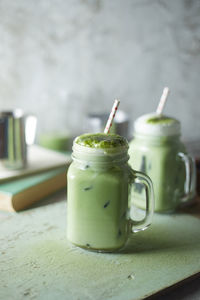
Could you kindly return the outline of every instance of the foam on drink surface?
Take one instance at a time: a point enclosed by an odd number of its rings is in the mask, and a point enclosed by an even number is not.
[[[165,136],[180,135],[180,123],[177,119],[167,116],[163,115],[159,116],[158,115],[154,113],[150,113],[142,116],[137,119],[134,124],[134,129],[135,133],[142,134],[158,136]]]

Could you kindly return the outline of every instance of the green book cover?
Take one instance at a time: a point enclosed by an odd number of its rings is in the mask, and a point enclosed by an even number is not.
[[[0,209],[5,210],[13,211],[17,211],[28,207],[33,203],[66,186],[66,177],[67,167],[62,167],[56,169],[29,176],[15,180],[14,180],[0,184]]]
[[[33,186],[35,186],[42,182],[47,180],[61,173],[66,171],[66,168],[58,168],[60,169],[56,169],[41,173],[40,174],[32,175],[26,177],[11,181],[1,184],[0,185],[0,193],[5,193],[10,194],[12,195],[17,194]]]

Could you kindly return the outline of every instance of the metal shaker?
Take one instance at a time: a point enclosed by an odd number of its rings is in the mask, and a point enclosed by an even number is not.
[[[107,121],[109,116],[109,112],[107,113],[91,113],[87,115],[86,126],[85,131],[88,132],[94,133],[103,132]],[[116,114],[114,121],[113,119],[113,124],[111,128],[110,133],[116,133],[129,139],[129,118],[127,114],[123,111],[122,110],[118,110]]]
[[[26,116],[21,109],[17,109],[13,111],[6,111],[0,112],[0,160],[3,167],[10,169],[18,169],[25,168],[27,164],[27,145],[32,144],[35,138],[36,126],[37,121],[35,116]]]

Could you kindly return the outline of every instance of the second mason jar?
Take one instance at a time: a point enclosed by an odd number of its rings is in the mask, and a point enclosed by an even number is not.
[[[130,143],[129,156],[130,154],[130,165],[135,169],[143,172],[149,175],[153,182],[155,197],[155,211],[160,212],[168,212],[173,211],[183,202],[187,201],[193,197],[195,193],[195,167],[193,159],[187,153],[184,144],[180,141],[181,131],[180,122],[173,118],[162,115],[163,116],[158,116],[155,113],[143,115],[134,122],[134,138]],[[134,195],[137,206],[144,208],[145,204],[143,194],[145,189],[139,184],[135,186],[133,194]]]
[[[92,250],[110,252],[120,249],[124,246],[131,232],[134,232],[146,229],[150,225],[154,207],[154,202],[152,184],[150,179],[142,173],[134,171],[128,164],[128,144],[125,138],[114,134],[86,134],[76,138],[73,145],[73,155],[72,153],[73,162],[70,166],[68,172],[68,186],[67,199],[68,203],[67,210],[67,236],[68,240],[77,246]],[[130,216],[129,199],[129,188],[137,182],[139,182],[143,185],[146,192],[146,206],[145,204],[146,214],[143,220],[137,221],[133,220]]]

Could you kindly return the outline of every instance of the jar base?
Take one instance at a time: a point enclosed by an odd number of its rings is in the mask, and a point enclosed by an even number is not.
[[[75,243],[68,240],[70,244],[77,247],[91,252],[102,253],[112,253],[122,251],[120,250],[124,249],[125,245],[123,245],[117,248],[94,248],[90,246],[84,245],[80,245]]]

